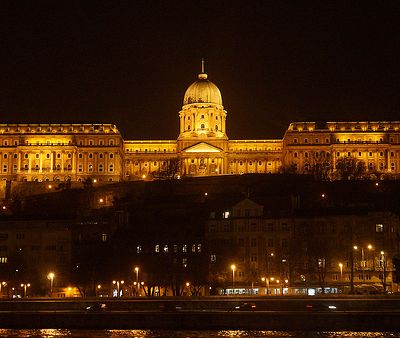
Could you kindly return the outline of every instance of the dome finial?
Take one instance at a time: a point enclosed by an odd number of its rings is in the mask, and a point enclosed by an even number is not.
[[[201,72],[198,76],[198,78],[202,80],[206,80],[207,79],[207,75],[204,71],[204,58],[202,58],[201,65]]]

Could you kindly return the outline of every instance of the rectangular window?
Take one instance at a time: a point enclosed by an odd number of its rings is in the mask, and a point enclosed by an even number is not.
[[[107,234],[103,233],[102,236],[102,242],[106,242],[107,240]]]
[[[383,232],[383,228],[384,228],[383,224],[376,224],[375,229],[375,231],[381,233],[379,232]]]
[[[157,252],[158,253],[160,249],[159,246],[160,245],[155,245],[155,252]]]
[[[210,261],[214,263],[215,261],[216,263],[216,255],[214,254],[213,253],[210,257]]]
[[[226,219],[229,218],[230,213],[228,212],[230,211],[225,211],[224,213],[223,211],[222,218]]]

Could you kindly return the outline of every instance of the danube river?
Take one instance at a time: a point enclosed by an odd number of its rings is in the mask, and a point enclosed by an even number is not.
[[[354,332],[350,331],[334,332],[293,331],[248,331],[232,330],[210,331],[183,331],[161,330],[79,330],[57,329],[14,330],[8,329],[0,329],[0,337],[25,338],[25,337],[36,338],[56,338],[60,337],[83,338],[175,338],[200,338],[221,337],[244,338],[266,338],[270,337],[275,338],[291,337],[312,338],[341,338],[345,337],[358,338],[379,338],[400,337],[400,333],[390,332]]]

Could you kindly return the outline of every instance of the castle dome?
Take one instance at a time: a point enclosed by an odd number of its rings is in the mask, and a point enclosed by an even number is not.
[[[212,82],[207,79],[207,74],[203,72],[198,75],[198,80],[191,84],[186,91],[184,97],[183,105],[198,103],[210,103],[215,104],[222,105],[222,96],[220,91],[216,85]]]

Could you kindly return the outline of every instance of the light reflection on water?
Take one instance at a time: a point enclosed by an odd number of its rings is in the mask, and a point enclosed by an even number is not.
[[[389,338],[400,337],[400,333],[390,332],[353,332],[349,331],[335,332],[281,331],[251,331],[231,330],[209,331],[184,331],[162,330],[79,330],[57,329],[18,330],[4,329],[0,329],[0,337],[19,338],[62,338],[66,337],[75,338],[164,338],[219,338],[223,337],[234,338],[288,338],[340,338],[344,337],[355,338]]]

